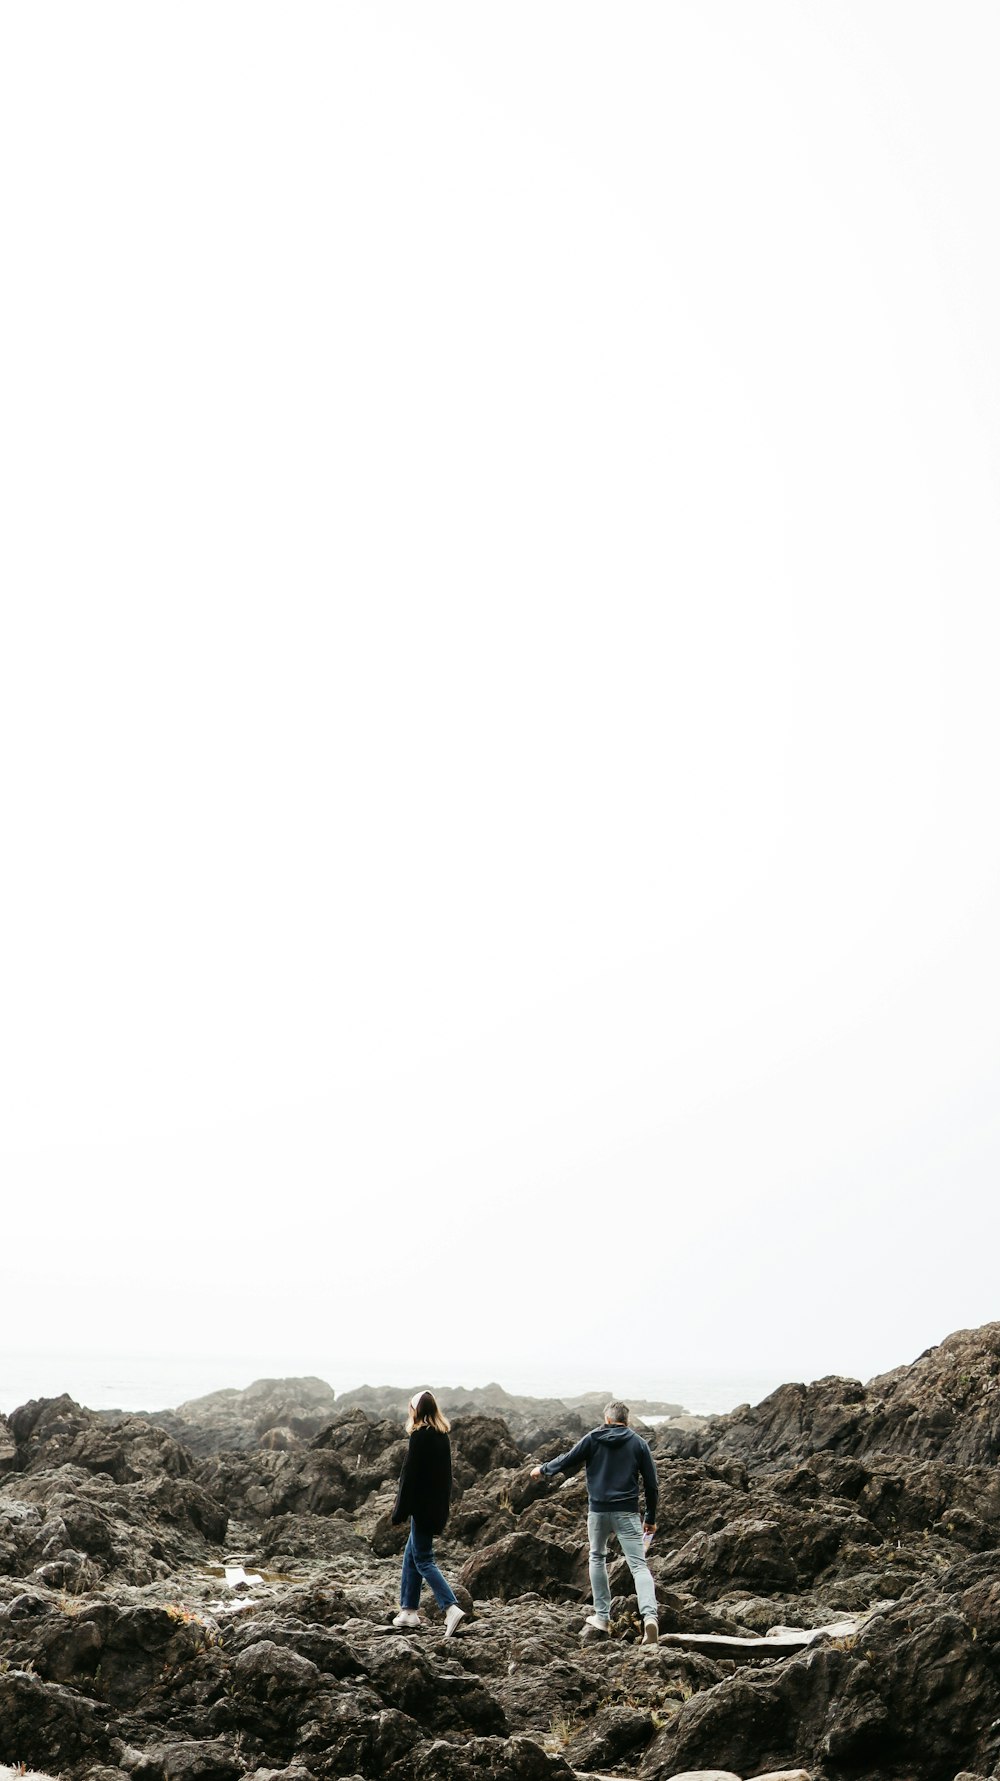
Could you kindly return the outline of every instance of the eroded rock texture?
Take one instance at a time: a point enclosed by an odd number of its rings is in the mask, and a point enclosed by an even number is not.
[[[97,1781],[122,1778],[317,1781],[336,1776],[412,1781],[636,1775],[656,1781],[705,1770],[743,1778],[787,1772],[821,1781],[944,1781],[996,1773],[1000,1753],[1000,1324],[958,1334],[914,1363],[866,1384],[836,1379],[783,1387],[762,1404],[713,1419],[681,1418],[650,1431],[663,1488],[653,1554],[662,1644],[642,1648],[628,1567],[613,1557],[611,1637],[580,1636],[589,1607],[585,1483],[532,1480],[531,1465],[574,1440],[590,1407],[516,1404],[515,1427],[474,1401],[454,1420],[455,1504],[438,1556],[468,1616],[450,1641],[432,1603],[415,1633],[393,1631],[402,1532],[388,1522],[404,1443],[397,1392],[343,1405],[320,1380],[264,1381],[155,1418],[96,1414],[62,1398],[31,1403],[0,1420],[0,1766]],[[766,1635],[779,1627],[815,1630],[813,1642],[787,1636],[767,1648]]]

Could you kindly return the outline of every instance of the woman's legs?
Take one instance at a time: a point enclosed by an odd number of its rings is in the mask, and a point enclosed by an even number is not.
[[[456,1603],[456,1597],[434,1561],[433,1554],[433,1534],[411,1519],[410,1533],[404,1557],[403,1578],[401,1590],[401,1605],[405,1608],[416,1608],[418,1604],[421,1580],[428,1584],[439,1607],[444,1610]],[[415,1581],[415,1592],[411,1581],[412,1601],[407,1591],[408,1575]]]
[[[414,1561],[412,1543],[412,1522],[411,1531],[404,1550],[400,1590],[400,1605],[403,1610],[414,1611],[418,1608],[422,1579]]]

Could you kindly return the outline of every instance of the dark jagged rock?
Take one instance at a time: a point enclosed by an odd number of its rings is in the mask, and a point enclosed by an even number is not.
[[[576,1593],[582,1593],[580,1584],[583,1549],[566,1546],[556,1541],[543,1539],[529,1532],[517,1532],[495,1544],[476,1551],[462,1569],[460,1581],[474,1598],[488,1596],[508,1600],[528,1593],[565,1598],[568,1586],[575,1585]]]
[[[440,1387],[435,1390],[438,1401],[448,1418],[466,1420],[481,1416],[502,1420],[522,1452],[533,1451],[552,1441],[562,1448],[572,1444],[580,1435],[603,1420],[603,1410],[611,1394],[594,1393],[573,1399],[541,1398],[511,1393],[495,1382],[476,1388]],[[338,1410],[355,1405],[373,1416],[390,1416],[404,1422],[414,1387],[361,1387],[341,1395],[337,1401]],[[681,1405],[644,1399],[633,1407],[635,1415],[682,1416]]]
[[[238,1756],[223,1740],[178,1740],[149,1746],[142,1753],[131,1753],[122,1764],[135,1781],[234,1781],[243,1774],[243,1766]]]
[[[343,1422],[355,1411],[374,1423],[392,1422],[399,1439],[415,1386],[360,1387],[338,1395],[324,1380],[312,1378],[260,1379],[244,1389],[228,1388],[185,1403],[173,1410],[152,1412],[145,1418],[201,1459],[224,1452],[281,1451],[310,1443],[333,1421]],[[566,1446],[603,1418],[604,1396],[596,1393],[570,1402],[511,1394],[495,1383],[474,1389],[439,1387],[437,1397],[445,1414],[467,1423],[479,1417],[505,1423],[506,1437],[518,1445],[518,1458],[551,1440]],[[644,1400],[635,1411],[667,1416],[682,1414],[680,1406]],[[119,1413],[101,1413],[104,1420]]]
[[[258,1379],[245,1389],[227,1388],[181,1404],[175,1410],[152,1413],[149,1420],[156,1423],[196,1455],[205,1456],[224,1451],[252,1450],[262,1443],[269,1446],[312,1440],[337,1413],[336,1393],[326,1382],[314,1377],[287,1379]],[[270,1437],[280,1429],[283,1439],[276,1444]]]
[[[407,1640],[386,1640],[370,1655],[368,1662],[369,1677],[380,1698],[387,1704],[417,1717],[434,1731],[467,1730],[477,1734],[507,1733],[508,1728],[506,1715],[500,1703],[478,1679],[449,1666],[446,1685],[441,1687],[442,1669]]]
[[[49,1471],[66,1464],[112,1478],[118,1484],[129,1484],[144,1478],[187,1477],[193,1470],[192,1456],[163,1430],[141,1417],[126,1417],[109,1422],[105,1416],[81,1407],[65,1394],[57,1399],[34,1400],[14,1413],[9,1422],[17,1446],[13,1470],[20,1472]]]
[[[6,1417],[0,1414],[0,1478],[5,1473],[14,1470],[16,1465],[17,1447],[15,1436]]]
[[[452,1434],[453,1462],[462,1482],[472,1482],[500,1468],[519,1468],[523,1462],[523,1454],[511,1437],[506,1423],[497,1416],[473,1415],[455,1423]]]
[[[726,1417],[709,1419],[698,1445],[699,1455],[727,1453],[769,1465],[822,1452],[867,1460],[874,1456],[896,1456],[912,1461],[936,1459],[962,1466],[993,1466],[1000,1455],[1000,1322],[958,1332],[920,1356],[916,1362],[870,1380],[867,1384],[831,1376],[810,1384],[785,1384],[755,1407],[746,1406]]]
[[[374,1422],[360,1409],[352,1409],[341,1413],[325,1424],[309,1444],[313,1450],[334,1451],[347,1458],[357,1469],[374,1465],[391,1450],[392,1456],[390,1463],[398,1469],[405,1451],[405,1435],[396,1421],[384,1418]]]
[[[35,1466],[30,1473],[10,1474],[0,1482],[0,1570],[78,1594],[111,1574],[135,1583],[148,1583],[198,1559],[224,1538],[229,1520],[224,1507],[189,1478],[147,1476],[131,1485],[115,1485],[108,1476],[62,1465],[50,1472]]]
[[[69,1781],[176,1780],[326,1781],[334,1776],[409,1781],[461,1781],[480,1775],[529,1781],[599,1770],[660,1780],[697,1767],[746,1776],[805,1767],[813,1781],[953,1781],[960,1770],[986,1777],[1000,1760],[1000,1477],[992,1462],[1000,1325],[953,1337],[909,1367],[864,1385],[832,1378],[782,1390],[725,1418],[681,1418],[649,1432],[662,1479],[658,1532],[650,1553],[663,1634],[725,1637],[725,1646],[643,1648],[631,1572],[611,1553],[612,1637],[580,1639],[589,1600],[585,1480],[531,1479],[532,1462],[556,1453],[597,1417],[593,1400],[541,1410],[520,1402],[464,1397],[467,1414],[451,1406],[456,1497],[437,1555],[468,1616],[452,1641],[426,1598],[421,1628],[393,1628],[404,1529],[388,1522],[404,1448],[405,1393],[391,1391],[351,1406],[319,1381],[260,1381],[246,1393],[219,1393],[162,1418],[94,1415],[65,1397],[32,1402],[0,1422],[0,1764],[30,1763]],[[532,1413],[536,1445],[523,1446]]]
[[[786,1541],[782,1526],[775,1520],[748,1517],[728,1524],[717,1533],[697,1535],[661,1567],[660,1575],[669,1583],[697,1577],[701,1593],[711,1597],[730,1591],[734,1586],[772,1594],[795,1587],[797,1579],[795,1561]]]
[[[800,1751],[814,1752],[821,1743],[831,1702],[838,1696],[853,1665],[843,1652],[822,1650],[757,1673],[742,1670],[684,1702],[668,1724],[651,1742],[640,1765],[640,1773],[652,1781],[662,1781],[690,1769],[724,1768],[745,1776],[797,1766]]]
[[[397,1480],[405,1452],[405,1440],[398,1426],[390,1422],[371,1423],[361,1411],[352,1411],[326,1425],[307,1447],[301,1446],[285,1451],[254,1450],[223,1453],[201,1461],[196,1477],[212,1495],[257,1518],[328,1515],[360,1506],[373,1492]]]
[[[261,1524],[255,1543],[258,1559],[272,1564],[272,1568],[283,1570],[294,1569],[296,1561],[301,1559],[330,1560],[348,1555],[363,1556],[369,1549],[369,1543],[356,1529],[346,1511],[339,1510],[327,1516],[285,1514],[272,1517]]]
[[[95,1601],[72,1610],[60,1608],[23,1622],[4,1643],[12,1662],[30,1662],[40,1677],[90,1691],[113,1707],[132,1707],[145,1697],[165,1672],[174,1676],[212,1648],[207,1625],[190,1615],[155,1606],[121,1606],[109,1601]]]
[[[535,1738],[516,1736],[510,1739],[488,1738],[475,1739],[458,1746],[441,1741],[430,1744],[420,1752],[413,1769],[414,1781],[473,1781],[476,1777],[489,1776],[501,1781],[570,1781],[573,1772],[563,1757],[547,1752]]]
[[[58,1775],[84,1758],[103,1759],[110,1752],[111,1740],[106,1713],[99,1705],[71,1689],[15,1668],[0,1673],[0,1760],[14,1767],[21,1762]]]
[[[279,1618],[270,1618],[261,1626],[252,1616],[236,1623],[224,1640],[226,1652],[233,1658],[233,1673],[244,1687],[253,1692],[251,1684],[253,1676],[279,1674],[283,1659],[271,1659],[271,1653],[283,1652],[303,1656],[313,1666],[317,1679],[321,1676],[340,1679],[364,1674],[364,1665],[349,1640],[341,1634],[287,1612]]]
[[[568,1754],[575,1768],[591,1771],[615,1768],[622,1761],[634,1760],[656,1734],[656,1719],[651,1711],[624,1706],[610,1708],[572,1738],[568,1746]]]

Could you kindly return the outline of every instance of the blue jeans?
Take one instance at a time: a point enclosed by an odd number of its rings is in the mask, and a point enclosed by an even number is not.
[[[611,1534],[615,1534],[633,1577],[642,1620],[658,1618],[654,1582],[646,1561],[642,1536],[642,1522],[638,1512],[603,1512],[591,1511],[588,1516],[590,1551],[589,1568],[595,1614],[605,1621],[610,1617],[611,1599],[606,1559],[608,1542]]]
[[[456,1603],[456,1597],[434,1561],[433,1554],[433,1533],[419,1526],[411,1517],[410,1532],[404,1551],[400,1592],[400,1605],[403,1610],[416,1610],[419,1604],[422,1582],[428,1584],[439,1607],[444,1610]]]

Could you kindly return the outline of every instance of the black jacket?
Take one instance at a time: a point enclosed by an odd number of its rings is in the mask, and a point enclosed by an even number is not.
[[[420,1527],[436,1534],[443,1531],[449,1512],[452,1476],[450,1444],[448,1435],[426,1425],[416,1429],[410,1436],[391,1519],[395,1526],[411,1516]]]
[[[551,1476],[558,1471],[572,1473],[585,1463],[590,1508],[597,1512],[639,1512],[638,1482],[641,1474],[645,1496],[645,1520],[655,1525],[658,1495],[658,1483],[655,1464],[647,1443],[633,1430],[622,1424],[603,1425],[588,1433],[568,1452],[541,1466],[542,1475]]]

